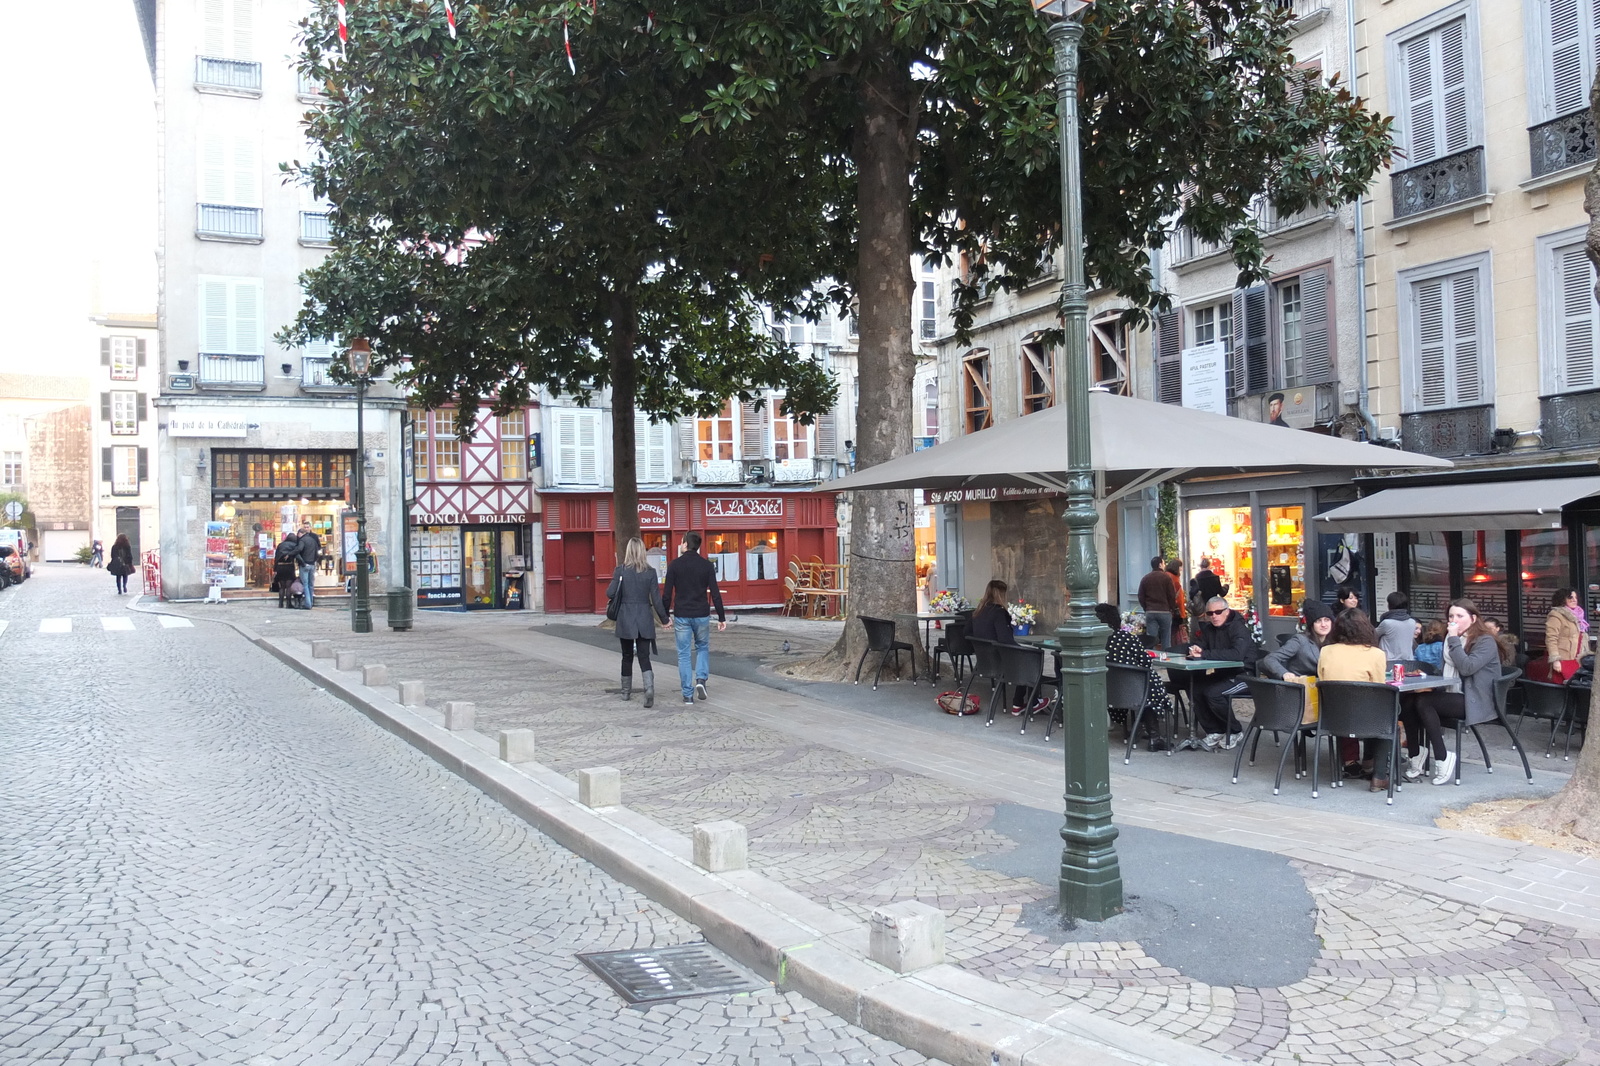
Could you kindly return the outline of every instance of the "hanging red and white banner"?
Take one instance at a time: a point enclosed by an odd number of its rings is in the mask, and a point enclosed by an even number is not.
[[[450,0],[443,0],[443,4],[446,16],[448,28],[450,36],[453,40],[457,38],[456,21],[452,6]]]
[[[347,16],[345,0],[336,0],[337,26],[339,39],[342,47],[346,44],[348,39]]]

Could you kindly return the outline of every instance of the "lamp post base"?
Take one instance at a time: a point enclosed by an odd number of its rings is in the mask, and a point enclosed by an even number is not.
[[[352,631],[358,633],[372,633],[372,619],[369,595],[368,570],[370,556],[364,546],[364,537],[362,546],[356,553],[356,570],[354,596],[352,606]]]

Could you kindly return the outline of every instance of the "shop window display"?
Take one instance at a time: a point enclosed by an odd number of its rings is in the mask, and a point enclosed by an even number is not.
[[[741,573],[740,556],[741,543],[740,534],[710,534],[707,538],[704,550],[707,558],[716,567],[718,583],[739,581]]]
[[[1520,578],[1522,587],[1523,619],[1521,636],[1533,647],[1544,646],[1545,618],[1555,590],[1572,586],[1569,556],[1569,530],[1561,529],[1531,530],[1521,533],[1521,567]]]
[[[413,528],[411,540],[412,572],[419,590],[425,590],[433,595],[420,597],[425,601],[443,595],[446,589],[453,596],[462,590],[462,565],[460,535],[458,527],[435,527]]]
[[[225,500],[215,505],[212,526],[226,526],[226,530],[208,533],[208,542],[226,541],[226,549],[207,547],[208,558],[225,549],[228,558],[227,573],[221,587],[269,590],[273,579],[273,558],[277,545],[286,531],[295,531],[302,521],[309,522],[322,541],[324,555],[318,566],[315,588],[340,587],[340,546],[335,535],[336,523],[343,502],[334,500],[260,501]]]
[[[1270,507],[1266,509],[1268,564],[1268,613],[1274,616],[1295,617],[1306,594],[1303,530],[1303,507]]]
[[[1463,595],[1474,601],[1483,615],[1504,620],[1508,617],[1508,598],[1506,540],[1504,532],[1475,531],[1462,534]]]
[[[1212,561],[1211,569],[1227,589],[1226,598],[1233,609],[1244,611],[1253,602],[1254,542],[1251,513],[1248,507],[1197,510],[1190,512],[1190,552],[1193,557],[1189,577],[1198,570],[1200,558],[1208,558]]]
[[[743,534],[745,580],[754,581],[769,581],[778,580],[780,576],[778,564],[777,541],[777,532],[764,532]]]

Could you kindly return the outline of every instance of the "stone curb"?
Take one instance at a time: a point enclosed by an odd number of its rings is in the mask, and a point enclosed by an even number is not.
[[[360,683],[357,671],[342,677],[329,659],[313,659],[309,640],[264,637],[242,622],[216,619],[492,798],[561,845],[698,927],[710,942],[786,991],[796,991],[860,1028],[956,1066],[1236,1066],[1241,1060],[1098,1016],[1079,1007],[1060,1008],[1031,993],[1007,987],[946,963],[903,976],[867,959],[868,928],[749,869],[713,875],[692,865],[692,840],[622,806],[590,810],[577,803],[577,784],[537,762],[509,764],[498,759],[496,740],[473,730],[448,731],[441,711],[400,705],[395,687],[371,688]],[[132,604],[139,613],[174,613]]]

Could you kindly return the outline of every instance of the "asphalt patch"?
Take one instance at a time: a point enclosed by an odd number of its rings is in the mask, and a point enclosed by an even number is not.
[[[1315,904],[1302,878],[1286,858],[1272,853],[1137,827],[1120,827],[1116,845],[1124,886],[1125,912],[1104,922],[1062,922],[1052,899],[1023,907],[1023,927],[1056,942],[1137,941],[1148,955],[1189,978],[1214,986],[1279,987],[1306,979],[1322,948],[1315,929]],[[972,867],[1033,879],[1053,890],[1058,882],[1061,853],[1061,815],[1002,802],[988,828],[1016,842],[1014,850],[967,859]]]

